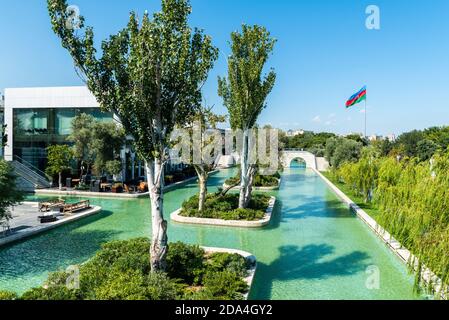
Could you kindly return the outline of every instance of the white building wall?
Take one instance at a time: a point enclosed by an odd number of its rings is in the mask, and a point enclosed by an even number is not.
[[[9,161],[13,161],[13,109],[42,108],[92,108],[99,107],[98,103],[87,87],[81,86],[75,87],[53,87],[31,88],[9,88],[5,89],[5,124],[7,124],[8,143],[5,149],[5,159]]]

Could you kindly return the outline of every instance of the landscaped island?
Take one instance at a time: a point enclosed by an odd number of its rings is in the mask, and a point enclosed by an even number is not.
[[[223,196],[220,194],[209,194],[206,199],[205,208],[201,213],[198,209],[198,196],[196,195],[184,202],[181,210],[180,215],[186,217],[207,218],[229,220],[239,220],[254,221],[264,219],[271,197],[267,196],[268,195],[255,194],[250,201],[248,208],[244,209],[238,209],[239,194],[228,194]]]
[[[97,254],[86,263],[79,266],[79,288],[70,289],[67,285],[71,275],[62,271],[51,274],[43,287],[32,289],[26,292],[20,297],[13,293],[7,292],[0,292],[0,300],[22,299],[27,300],[178,300],[243,300],[249,289],[248,284],[245,279],[255,267],[255,261],[238,254],[219,252],[211,253],[199,247],[178,242],[170,244],[170,248],[167,258],[167,266],[166,273],[157,272],[152,274],[148,253],[150,249],[150,241],[147,237],[124,241],[116,241],[105,244]]]
[[[278,189],[280,184],[281,176],[277,171],[274,175],[263,175],[256,173],[254,177],[253,188],[256,190],[274,190]],[[240,173],[236,176],[230,178],[225,181],[224,186],[225,189],[235,185],[235,188],[239,188],[240,178]]]

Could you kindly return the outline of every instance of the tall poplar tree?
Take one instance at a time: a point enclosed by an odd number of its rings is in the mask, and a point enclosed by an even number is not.
[[[232,32],[231,37],[231,45],[232,53],[228,58],[228,77],[218,79],[219,88],[218,92],[229,112],[232,130],[242,130],[241,171],[241,185],[239,203],[239,208],[246,208],[251,198],[252,184],[256,170],[256,164],[250,163],[250,146],[256,143],[254,136],[250,135],[250,130],[255,128],[258,117],[266,106],[266,98],[274,86],[276,77],[275,71],[271,70],[267,75],[263,75],[265,65],[273,50],[276,41],[264,27],[242,25],[242,32]]]
[[[84,18],[80,17],[78,21],[79,30],[73,27],[73,12],[68,9],[66,0],[48,0],[48,8],[54,32],[60,37],[63,47],[69,51],[80,75],[84,77],[89,88],[103,109],[114,113],[119,119],[127,134],[133,137],[135,148],[140,158],[145,162],[151,201],[152,227],[152,243],[150,252],[152,272],[166,269],[166,256],[168,249],[167,224],[163,214],[163,170],[167,157],[167,149],[171,132],[176,124],[183,124],[187,115],[191,114],[201,103],[201,89],[218,55],[218,50],[212,45],[211,38],[198,29],[192,30],[188,24],[188,17],[191,12],[189,0],[162,0],[162,11],[154,14],[152,19],[146,12],[140,20],[135,13],[131,13],[128,25],[121,31],[102,42],[100,58],[94,45],[94,33],[92,28],[84,26]],[[78,34],[83,31],[83,35]]]

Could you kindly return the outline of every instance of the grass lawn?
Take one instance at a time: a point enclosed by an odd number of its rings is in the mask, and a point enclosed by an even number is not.
[[[328,179],[344,193],[355,203],[361,208],[369,214],[372,218],[376,219],[376,218],[379,214],[379,209],[375,204],[371,203],[365,203],[363,197],[359,195],[355,194],[355,193],[349,186],[345,184],[335,180],[330,173],[331,172],[320,172]]]

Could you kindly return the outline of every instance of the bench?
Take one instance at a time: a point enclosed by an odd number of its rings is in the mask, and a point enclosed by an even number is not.
[[[54,201],[43,202],[38,204],[39,212],[47,212],[52,210],[53,209],[60,208],[65,205],[65,200],[52,200]]]
[[[90,207],[90,202],[89,200],[85,200],[77,203],[71,204],[67,204],[63,206],[62,211],[63,214],[72,214],[75,212],[87,209],[91,208]]]

